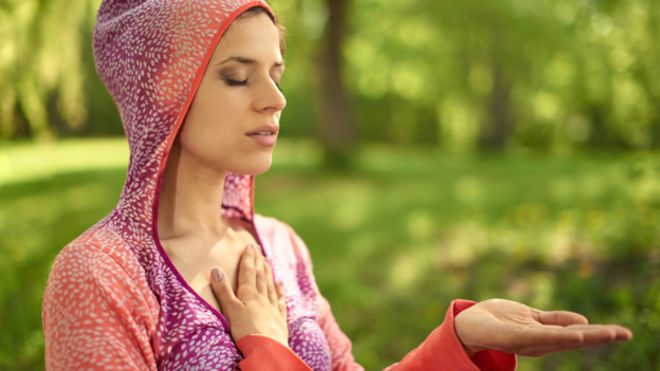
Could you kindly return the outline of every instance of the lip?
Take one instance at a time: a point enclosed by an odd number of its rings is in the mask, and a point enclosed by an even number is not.
[[[279,128],[278,125],[272,124],[266,124],[251,131],[246,133],[248,136],[257,134],[261,132],[269,132],[271,136],[276,136],[278,132]]]
[[[263,146],[270,147],[274,146],[276,142],[277,138],[277,134],[263,135],[255,134],[248,135],[248,136],[253,139],[259,144]]]

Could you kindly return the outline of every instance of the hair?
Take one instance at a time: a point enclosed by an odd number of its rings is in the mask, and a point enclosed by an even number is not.
[[[254,16],[262,13],[267,15],[273,22],[278,29],[279,37],[280,49],[282,54],[284,54],[286,49],[286,29],[279,21],[276,16],[273,15],[263,7],[259,6],[248,9],[237,17],[237,19],[242,19]]]

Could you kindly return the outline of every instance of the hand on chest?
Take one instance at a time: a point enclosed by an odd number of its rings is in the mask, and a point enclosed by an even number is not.
[[[223,270],[230,281],[235,293],[238,282],[238,267],[241,254],[249,243],[257,244],[252,235],[243,229],[238,231],[229,229],[228,234],[218,241],[211,241],[194,238],[189,238],[166,241],[161,241],[166,252],[177,270],[192,289],[196,292],[210,304],[218,309],[218,305],[210,286],[210,272],[213,267],[219,267]]]

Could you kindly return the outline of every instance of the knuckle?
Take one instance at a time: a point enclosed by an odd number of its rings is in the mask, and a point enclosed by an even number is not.
[[[254,262],[250,259],[243,259],[241,269],[250,271],[255,269]]]
[[[254,299],[259,296],[259,295],[255,287],[247,286],[243,286],[239,287],[237,291],[237,296],[241,298],[241,300],[245,301],[249,301]]]
[[[249,287],[244,285],[240,285],[237,289],[237,296],[241,298],[244,298],[250,295],[251,294],[250,291],[251,291]]]
[[[217,283],[213,283],[211,286],[212,290],[215,294],[223,296],[225,294],[226,290],[225,286],[221,284]]]

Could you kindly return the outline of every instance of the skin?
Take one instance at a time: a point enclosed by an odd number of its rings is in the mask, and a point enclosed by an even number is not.
[[[244,134],[267,124],[279,125],[280,115],[287,102],[278,87],[284,67],[280,46],[280,35],[272,20],[262,12],[239,17],[228,29],[216,47],[184,123],[172,147],[164,174],[158,213],[158,230],[160,242],[175,266],[192,288],[227,318],[235,341],[247,334],[261,334],[270,336],[288,346],[288,330],[286,324],[286,307],[282,313],[283,292],[277,291],[268,272],[270,268],[260,253],[252,257],[247,256],[255,251],[247,246],[256,243],[249,226],[238,221],[218,217],[218,206],[222,201],[225,175],[229,172],[257,175],[269,169],[272,163],[272,147],[263,146]],[[214,267],[224,274],[220,285],[210,285],[210,272]],[[229,288],[227,295],[223,295],[223,287]]]
[[[255,334],[268,335],[288,347],[287,309],[285,302],[285,293],[281,284],[273,284],[271,267],[265,260],[257,248],[247,248],[241,259],[240,266],[239,280],[240,284],[235,294],[221,272],[215,269],[212,273],[212,287],[222,307],[223,313],[230,324],[232,336],[236,341],[246,335]]]
[[[248,226],[218,217],[217,206],[222,200],[224,176],[229,172],[257,175],[269,169],[272,163],[272,148],[258,145],[244,134],[266,123],[279,124],[280,115],[287,102],[277,86],[283,71],[279,31],[271,19],[262,12],[235,20],[217,46],[182,129],[172,149],[164,176],[158,225],[161,242],[177,268],[196,291],[227,318],[235,341],[248,334],[268,335],[288,347],[288,333],[283,289],[273,282],[271,268],[258,250],[246,246],[255,243]],[[468,355],[487,349],[532,356],[630,339],[633,333],[620,325],[590,325],[583,315],[565,311],[543,311],[516,302],[500,299],[491,299],[476,304],[460,313],[455,319],[456,333]],[[252,64],[233,60],[220,64],[232,55],[252,59]],[[216,268],[222,279],[212,279],[210,272]],[[230,83],[227,79],[247,81],[243,86]]]
[[[632,340],[632,332],[627,328],[614,324],[603,325],[589,324],[587,318],[580,314],[568,311],[544,311],[512,301],[501,299],[490,299],[478,303],[458,314],[455,319],[455,330],[469,357],[480,350],[490,349],[527,356],[540,356],[548,353],[588,347],[617,341]]]

